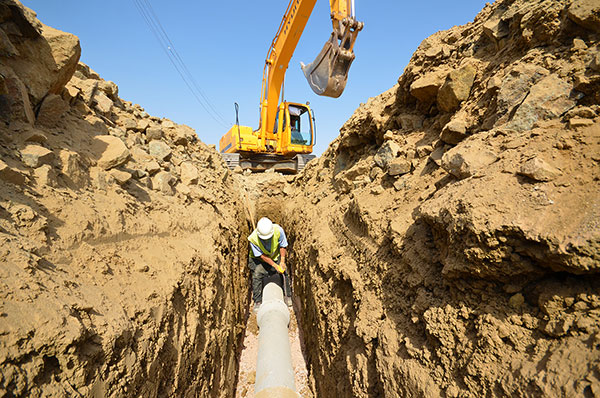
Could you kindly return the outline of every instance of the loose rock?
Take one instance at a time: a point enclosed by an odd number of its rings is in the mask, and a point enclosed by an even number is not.
[[[519,106],[529,93],[531,86],[549,74],[547,70],[539,66],[522,63],[516,63],[508,72],[501,82],[497,96],[497,103],[499,114],[502,115]]]
[[[483,27],[483,31],[485,35],[495,43],[497,49],[503,49],[505,41],[501,40],[505,38],[509,35],[509,24],[505,21],[499,16],[495,16],[490,19],[484,23]]]
[[[569,121],[569,127],[574,129],[580,127],[585,127],[590,126],[594,124],[594,121],[590,119],[582,118],[574,117],[576,118],[571,118]]]
[[[113,103],[111,99],[105,94],[101,91],[96,91],[93,97],[93,101],[95,102],[95,106],[97,110],[103,114],[108,114],[110,113],[113,106]]]
[[[433,149],[432,145],[420,145],[416,147],[416,155],[420,158],[424,157],[432,153]]]
[[[568,10],[568,17],[576,23],[586,28],[600,33],[600,4],[594,0],[577,0],[579,1],[574,1]]]
[[[144,164],[144,169],[151,175],[161,170],[160,164],[157,162],[153,160],[151,161],[149,161]]]
[[[79,154],[73,151],[67,150],[60,150],[59,157],[61,166],[61,170],[63,174],[67,177],[75,184],[79,186],[83,185],[87,182],[88,178],[84,165]]]
[[[159,140],[152,140],[148,146],[149,150],[149,154],[157,160],[163,161],[167,159],[171,156],[172,152],[171,148],[164,142]]]
[[[445,112],[450,112],[457,109],[460,105],[460,103],[468,98],[476,75],[476,70],[475,66],[471,64],[467,64],[459,69],[450,72],[445,82],[437,94],[437,101],[441,110]]]
[[[181,180],[183,184],[188,185],[197,184],[199,176],[198,169],[190,162],[181,162],[180,168],[181,166]]]
[[[116,169],[112,169],[109,173],[119,185],[125,185],[132,177],[132,175],[128,172]]]
[[[38,130],[34,130],[28,133],[27,134],[25,140],[27,142],[32,142],[40,144],[42,144],[46,143],[48,139],[46,135],[42,132]]]
[[[146,139],[149,141],[155,140],[159,140],[163,137],[163,133],[161,129],[157,127],[148,127],[145,132],[146,134]]]
[[[29,167],[36,168],[44,164],[51,164],[54,159],[54,153],[51,151],[41,146],[37,145],[28,145],[20,152],[23,163]]]
[[[388,163],[388,174],[391,176],[396,176],[405,174],[411,172],[411,164],[408,160],[404,159],[394,159]]]
[[[176,145],[186,145],[189,143],[194,142],[197,138],[195,130],[188,126],[184,125],[179,125],[175,131],[175,136],[174,141]]]
[[[439,146],[441,147],[438,147],[430,154],[429,159],[433,161],[436,165],[441,166],[442,162],[442,159],[443,155],[447,149],[443,146]]]
[[[541,80],[531,88],[529,94],[515,112],[513,117],[506,127],[519,131],[523,131],[531,129],[537,121],[557,118],[575,106],[576,102],[570,97],[572,86],[554,75],[550,75]]]
[[[387,168],[388,164],[390,163],[392,159],[396,158],[400,149],[400,147],[396,142],[387,140],[381,147],[378,151],[374,158],[376,164],[383,169]]]
[[[8,182],[14,184],[21,185],[25,183],[26,179],[25,175],[16,169],[9,167],[4,161],[0,160],[0,177],[3,181]]]
[[[444,126],[440,135],[440,139],[445,142],[449,144],[455,145],[462,141],[467,135],[467,129],[465,120],[462,118],[454,118],[448,123]]]
[[[117,100],[118,98],[118,88],[117,84],[111,81],[109,81],[101,80],[98,84],[98,89],[102,91],[105,94],[111,99],[113,100]]]
[[[485,167],[495,162],[498,158],[496,154],[487,149],[475,145],[473,146],[469,146],[455,147],[444,154],[442,158],[442,167],[451,174],[460,179],[463,179],[474,175],[479,172],[484,171]]]
[[[161,171],[152,178],[152,188],[161,192],[167,195],[173,195],[174,191],[172,186],[176,180],[171,173],[165,171]]]
[[[145,132],[146,130],[150,125],[150,120],[148,119],[141,119],[137,121],[136,131],[141,132]]]
[[[523,175],[537,181],[546,182],[554,180],[562,174],[559,170],[545,162],[545,161],[537,157],[529,160],[522,165],[519,174]]]
[[[98,166],[106,170],[122,165],[128,160],[130,153],[128,149],[125,145],[122,140],[117,137],[107,135],[95,136],[92,146],[92,151],[96,154],[97,158]]]
[[[57,175],[54,169],[50,165],[46,164],[39,167],[34,170],[34,175],[37,182],[39,184],[51,187],[55,187],[58,186],[57,179]]]
[[[137,123],[135,119],[130,117],[126,117],[122,118],[119,118],[118,122],[117,122],[120,126],[126,130],[131,130],[136,129],[137,125]]]
[[[434,101],[448,74],[447,70],[443,69],[433,72],[431,72],[413,82],[410,87],[410,94],[426,104]]]
[[[19,56],[3,58],[3,64],[11,68],[19,75],[19,79],[27,82],[27,90],[37,105],[47,94],[60,94],[62,89],[71,78],[76,68],[81,52],[78,38],[71,34],[60,31],[44,25],[35,19],[35,15],[20,4],[13,1],[11,10],[15,18],[19,23],[16,27],[17,31],[12,33],[26,38],[40,37],[43,32],[43,39],[37,40],[30,40],[24,45],[28,48],[26,52],[20,52]]]
[[[0,64],[0,75],[3,76],[2,86],[4,86],[2,94],[7,96],[2,104],[3,121],[8,122],[15,120],[22,121],[31,124],[35,124],[35,115],[32,108],[27,88],[25,85],[12,69]],[[10,101],[6,100],[10,97]]]
[[[594,55],[590,64],[590,68],[595,71],[598,72],[600,72],[600,50],[598,50]]]
[[[49,126],[55,126],[61,117],[68,108],[68,106],[59,95],[54,94],[50,94],[45,97],[41,105],[37,115],[37,121],[40,125]]]

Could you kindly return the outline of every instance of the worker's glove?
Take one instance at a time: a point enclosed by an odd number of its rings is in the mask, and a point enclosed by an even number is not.
[[[283,274],[286,270],[285,262],[281,262],[276,268],[279,273]]]

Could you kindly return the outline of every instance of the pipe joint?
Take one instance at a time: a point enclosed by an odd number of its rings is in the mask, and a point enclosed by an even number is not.
[[[290,314],[287,306],[283,300],[277,299],[272,299],[267,301],[263,301],[258,311],[257,316],[257,323],[260,329],[261,327],[272,320],[267,318],[276,317],[287,326],[289,325],[290,319]]]

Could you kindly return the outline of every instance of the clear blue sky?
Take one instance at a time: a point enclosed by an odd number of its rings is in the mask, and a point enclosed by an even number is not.
[[[149,0],[176,49],[214,109],[226,120],[226,124],[219,123],[203,109],[180,77],[139,13],[133,0],[22,0],[23,4],[34,10],[42,22],[55,28],[75,34],[80,38],[82,49],[81,59],[104,78],[118,83],[120,97],[143,106],[151,115],[168,118],[195,128],[201,140],[208,144],[217,144],[221,136],[235,123],[234,101],[240,104],[240,124],[256,128],[258,124],[260,89],[265,56],[287,6],[288,0],[236,1],[165,1]],[[360,104],[392,87],[396,82],[420,42],[435,32],[471,21],[487,2],[480,0],[447,1],[443,0],[410,1],[390,0],[356,0],[357,18],[365,23],[365,28],[360,32],[355,47],[356,59],[351,67],[346,90],[339,99],[319,97],[311,91],[298,64],[312,62],[331,33],[328,1],[319,0],[292,59],[286,76],[285,99],[297,102],[310,101],[317,117],[318,135],[315,154],[320,155],[339,133],[339,129]]]

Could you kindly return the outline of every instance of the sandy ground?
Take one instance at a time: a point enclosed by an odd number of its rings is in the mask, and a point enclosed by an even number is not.
[[[254,397],[254,386],[256,374],[256,364],[258,348],[258,328],[255,314],[252,311],[249,317],[243,344],[243,349],[240,360],[239,376],[239,380],[236,392],[236,398],[249,398]],[[298,325],[293,308],[290,308],[291,318],[289,328],[289,332],[292,363],[295,375],[295,383],[297,392],[304,398],[312,398],[313,395],[309,387],[308,374],[304,357],[301,350],[301,346]]]

